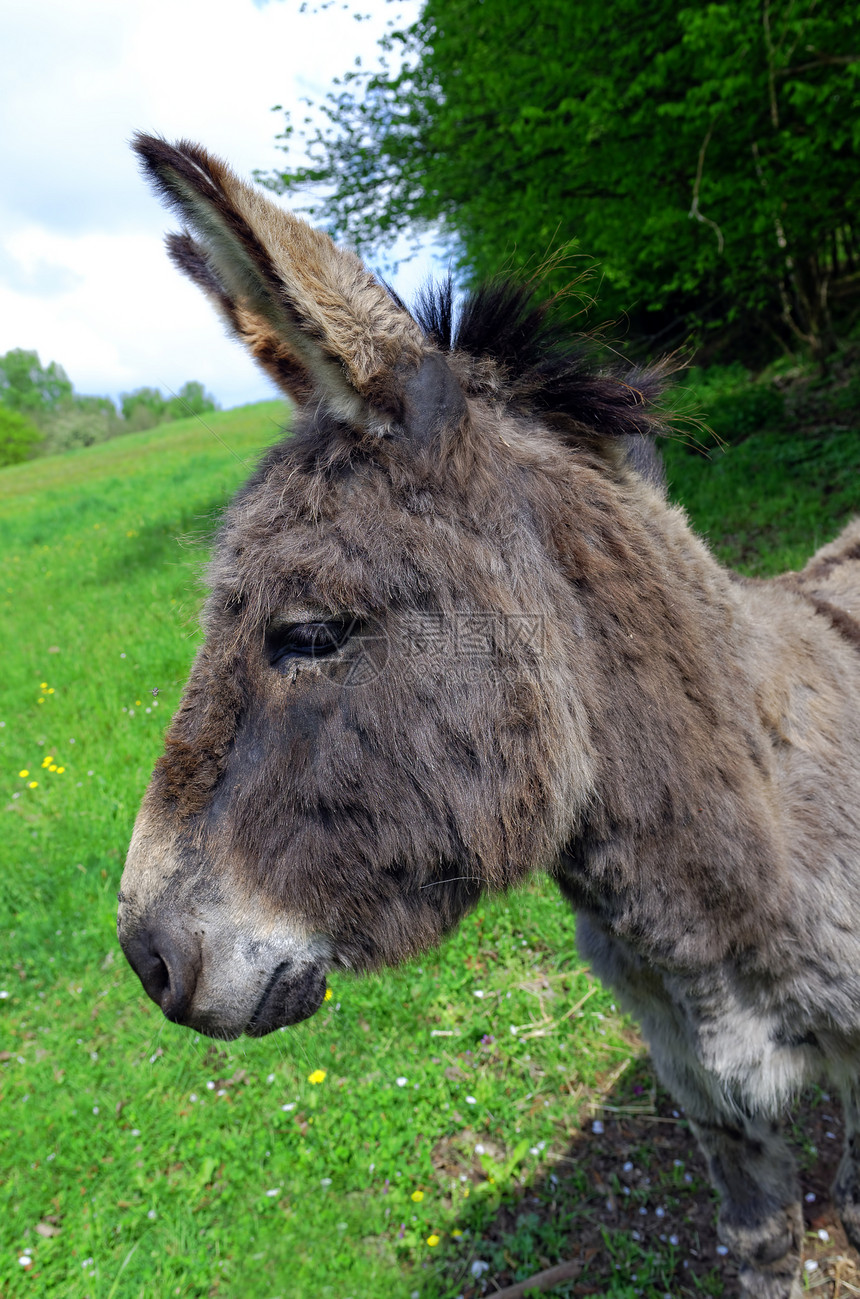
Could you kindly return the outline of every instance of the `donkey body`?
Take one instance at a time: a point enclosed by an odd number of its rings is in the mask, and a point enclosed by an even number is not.
[[[270,202],[197,147],[140,136],[136,144],[148,175],[192,232],[170,237],[172,258],[207,293],[231,330],[299,405],[294,434],[268,454],[227,512],[212,565],[205,639],[138,818],[120,891],[119,939],[146,989],[170,1018],[217,1037],[258,1036],[316,1011],[330,967],[370,970],[436,943],[482,896],[548,870],[577,911],[579,948],[640,1021],[659,1074],[689,1115],[721,1195],[720,1232],[740,1259],[743,1294],[778,1299],[798,1294],[802,1220],[797,1179],[776,1118],[804,1082],[828,1073],[844,1093],[847,1142],[834,1193],[851,1241],[860,1243],[860,522],[796,573],[769,582],[745,581],[723,569],[664,496],[647,450],[659,374],[599,375],[519,289],[496,288],[468,299],[455,328],[448,290],[411,315],[350,254]]]

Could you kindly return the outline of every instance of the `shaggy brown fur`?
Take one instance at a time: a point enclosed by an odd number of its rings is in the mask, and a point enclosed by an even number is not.
[[[212,565],[205,640],[139,816],[120,893],[120,940],[148,990],[170,1017],[217,1036],[257,1035],[315,1012],[331,965],[363,970],[398,961],[438,940],[481,896],[548,869],[579,912],[579,947],[640,1019],[659,1071],[694,1123],[722,1197],[721,1232],[740,1258],[744,1295],[783,1299],[797,1294],[801,1216],[792,1163],[773,1118],[804,1080],[829,1070],[848,1098],[848,1141],[835,1192],[851,1239],[860,1243],[857,1070],[860,1046],[860,657],[852,628],[860,610],[860,522],[797,574],[772,582],[743,582],[721,568],[660,490],[633,468],[627,450],[655,430],[660,371],[604,374],[518,289],[498,285],[468,299],[456,323],[449,286],[411,316],[348,255],[244,185],[198,147],[142,137],[137,146],[149,174],[195,232],[172,238],[173,259],[207,292],[233,331],[301,406],[293,435],[271,451],[228,509]]]

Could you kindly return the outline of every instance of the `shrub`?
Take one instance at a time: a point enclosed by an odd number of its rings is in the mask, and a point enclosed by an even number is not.
[[[694,368],[690,370],[684,386],[692,390],[698,412],[722,443],[737,443],[760,431],[778,428],[783,424],[785,413],[785,396],[769,381],[755,380],[740,362],[724,366],[712,366],[705,369]]]
[[[747,387],[715,399],[707,414],[710,425],[720,439],[728,443],[736,443],[755,433],[780,426],[783,422],[785,402],[783,394],[770,385],[750,383]]]
[[[44,452],[50,454],[97,444],[127,430],[112,401],[108,398],[76,395],[39,421],[44,433]]]

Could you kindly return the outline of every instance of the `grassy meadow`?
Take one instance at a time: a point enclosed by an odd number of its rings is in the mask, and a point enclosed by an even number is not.
[[[580,1274],[551,1293],[654,1296],[722,1293],[722,1261],[701,1243],[714,1212],[694,1157],[660,1158],[657,1142],[629,1135],[591,1160],[577,1157],[620,1115],[677,1125],[679,1115],[660,1117],[638,1037],[575,954],[573,917],[543,884],[482,906],[439,951],[392,973],[362,981],[333,976],[330,998],[314,1019],[261,1040],[218,1045],[168,1023],[146,998],[115,942],[115,898],[134,815],[198,641],[199,576],[218,511],[286,419],[286,408],[274,402],[182,422],[0,471],[0,617],[3,671],[0,683],[0,877],[0,1295],[92,1299],[218,1296],[234,1299],[469,1299],[570,1257],[586,1241]],[[710,461],[669,445],[670,484],[725,558],[760,573],[798,564],[859,505],[857,432],[833,426],[817,437],[764,432]],[[702,1220],[692,1218],[691,1196],[704,1205]]]

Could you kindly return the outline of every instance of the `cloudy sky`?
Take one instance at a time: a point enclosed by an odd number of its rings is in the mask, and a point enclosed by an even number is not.
[[[78,392],[111,395],[147,384],[174,390],[188,379],[201,380],[225,408],[273,395],[267,380],[225,335],[201,295],[174,271],[163,252],[162,235],[176,223],[145,187],[127,143],[135,129],[198,140],[244,173],[277,167],[283,160],[274,140],[284,121],[274,104],[299,107],[301,96],[321,97],[336,76],[351,68],[357,55],[375,63],[377,42],[389,20],[415,14],[418,0],[363,0],[359,7],[370,19],[358,23],[343,0],[314,6],[293,0],[41,0],[4,0],[0,28],[3,63],[0,103],[0,354],[17,347],[38,351],[41,360],[62,363]],[[408,297],[432,265],[427,257],[403,266],[393,282]]]

